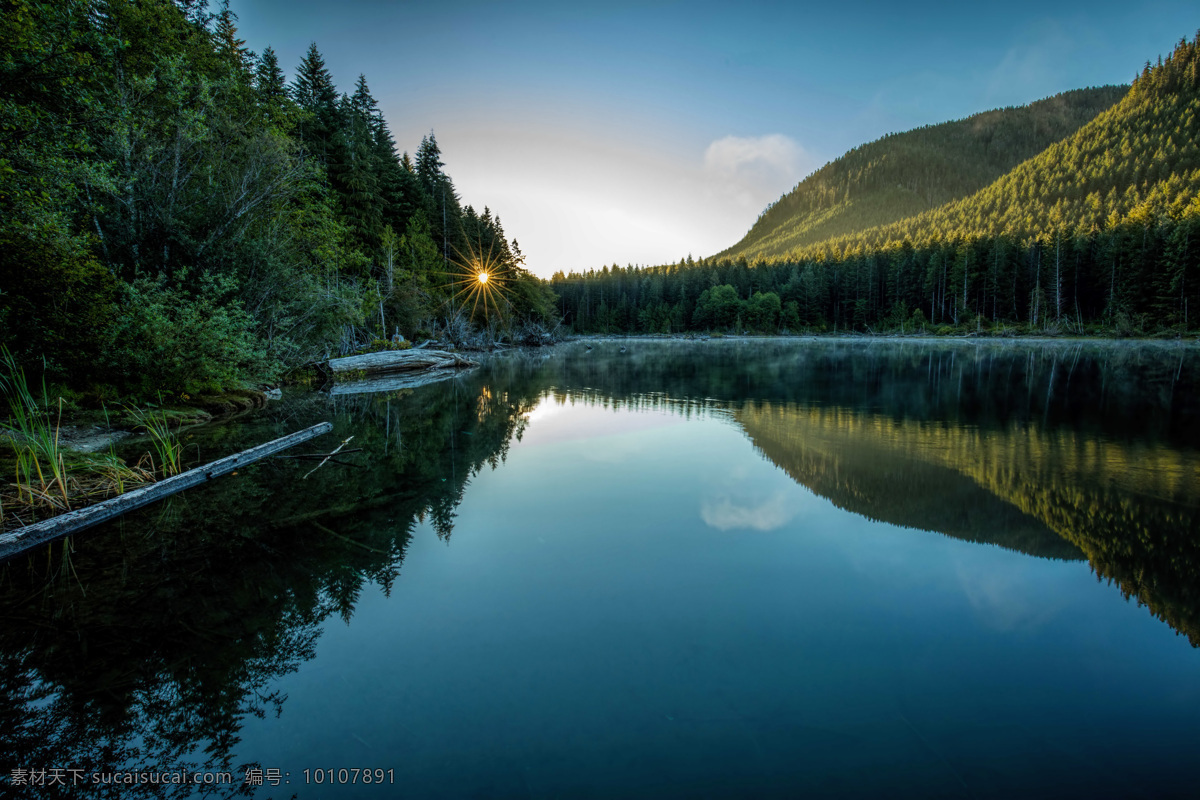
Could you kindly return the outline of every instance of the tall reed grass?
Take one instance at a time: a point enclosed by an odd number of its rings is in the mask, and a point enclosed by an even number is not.
[[[23,525],[126,491],[127,486],[155,481],[155,459],[148,453],[132,467],[114,453],[88,454],[67,451],[61,444],[62,399],[51,400],[44,378],[41,382],[39,397],[30,386],[23,370],[7,348],[0,346],[0,388],[7,402],[8,420],[0,422],[0,432],[13,450],[13,483],[0,488],[0,530]],[[160,470],[167,475],[179,472],[181,447],[167,428],[165,414],[146,413],[144,423],[150,432],[154,448],[159,454]]]
[[[6,346],[0,349],[0,387],[8,402],[10,420],[0,423],[0,430],[6,433],[16,451],[15,480],[18,492],[17,503],[43,504],[62,509],[69,508],[68,474],[64,456],[59,444],[59,430],[61,419],[62,402],[60,398],[57,404],[58,418],[51,424],[51,403],[44,379],[41,386],[41,403],[35,398],[24,373]]]
[[[181,470],[181,456],[183,447],[175,435],[171,432],[167,415],[162,409],[156,410],[130,408],[126,410],[139,426],[145,428],[150,437],[152,446],[158,457],[157,471],[164,476],[177,475]],[[155,466],[152,460],[151,468],[154,472]]]

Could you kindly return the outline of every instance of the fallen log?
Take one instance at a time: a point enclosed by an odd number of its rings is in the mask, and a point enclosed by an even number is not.
[[[339,381],[329,387],[330,394],[335,397],[344,395],[385,393],[414,388],[456,377],[461,372],[454,368],[440,368],[415,373],[398,373],[384,374],[359,380]]]
[[[327,421],[140,488],[132,490],[111,499],[16,529],[0,536],[0,562],[39,546],[78,532],[181,491],[201,484],[263,458],[331,431],[333,426]]]
[[[474,367],[476,363],[455,353],[437,350],[422,350],[411,349],[396,351],[384,351],[334,359],[325,362],[323,368],[334,380],[360,374],[383,374],[438,369]]]

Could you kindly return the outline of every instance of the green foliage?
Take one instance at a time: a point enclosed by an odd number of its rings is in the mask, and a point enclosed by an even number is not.
[[[65,507],[69,505],[68,479],[63,453],[59,445],[59,424],[51,415],[52,404],[43,378],[40,399],[36,398],[29,386],[23,370],[7,347],[0,349],[0,388],[6,397],[10,421],[0,423],[0,431],[5,432],[17,456],[14,484],[18,487],[17,501],[34,505],[41,501],[49,502],[55,506]],[[61,416],[61,402],[58,409]]]
[[[267,367],[260,339],[255,334],[253,320],[236,299],[230,299],[236,292],[236,286],[230,279],[203,273],[193,283],[182,270],[177,280],[138,278],[126,287],[122,314],[114,324],[115,338],[108,349],[106,366],[125,391],[147,398],[160,392],[195,395],[236,385],[244,374],[262,374]]]
[[[104,70],[97,68],[113,54],[119,42],[98,23],[96,7],[85,0],[66,0],[54,3],[13,0],[0,13],[0,179],[0,339],[19,349],[15,354],[22,363],[35,364],[44,353],[57,368],[83,368],[96,353],[97,342],[111,308],[112,282],[95,256],[93,238],[87,226],[87,185],[105,185],[107,165],[93,161],[88,131],[102,113]]]
[[[145,430],[150,437],[152,446],[157,457],[157,462],[151,465],[151,470],[159,473],[164,476],[179,474],[182,469],[182,453],[183,447],[178,438],[170,429],[168,416],[161,409],[147,408],[142,409],[130,408],[127,412],[136,425]]]
[[[557,297],[548,283],[517,267],[512,281],[509,298],[513,319],[520,321],[534,321],[546,324],[557,318],[555,303]]]
[[[408,341],[396,341],[381,339],[373,339],[363,352],[398,351],[407,350],[412,348],[412,342]]]
[[[760,292],[755,292],[746,305],[744,320],[747,327],[755,332],[774,332],[778,329],[782,310],[782,305],[779,295],[774,292]]]
[[[693,317],[693,324],[699,328],[727,329],[734,325],[743,308],[743,302],[739,299],[737,290],[732,285],[724,284],[702,292],[697,302]]]

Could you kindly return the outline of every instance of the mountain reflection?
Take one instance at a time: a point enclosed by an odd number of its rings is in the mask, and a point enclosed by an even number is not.
[[[1143,443],[1131,444],[1089,438],[1070,430],[1043,431],[1017,425],[990,431],[954,425],[896,421],[888,417],[840,409],[748,403],[734,414],[760,452],[801,484],[846,510],[897,525],[931,530],[970,541],[991,543],[1040,557],[1087,559],[1098,576],[1110,580],[1200,647],[1200,599],[1194,589],[1200,563],[1194,532],[1200,529],[1200,459],[1196,454]]]
[[[1093,571],[1200,647],[1200,488],[1200,352],[1190,346],[1118,342],[980,343],[752,340],[696,343],[602,342],[590,350],[568,348],[550,377],[558,391],[607,403],[668,408],[685,415],[725,408],[761,453],[799,483],[838,506],[868,518],[1049,558],[1087,559]],[[725,519],[746,509],[726,509]]]
[[[799,483],[842,508],[872,519],[904,527],[933,531],[968,541],[994,544],[1035,556],[1070,559],[1084,558],[1077,547],[1057,536],[1049,527],[946,463],[940,437],[947,429],[920,423],[897,423],[888,418],[845,410],[747,403],[734,414],[757,449]]]
[[[350,621],[364,590],[392,591],[416,527],[426,521],[441,539],[451,541],[456,509],[475,473],[502,465],[514,443],[536,428],[538,403],[582,403],[617,409],[665,408],[683,418],[717,413],[739,427],[760,453],[814,493],[864,517],[1047,558],[1087,559],[1094,571],[1200,646],[1200,477],[1197,355],[1187,348],[1062,345],[961,345],[822,342],[670,343],[638,342],[564,346],[545,354],[496,358],[472,375],[414,390],[344,397],[302,391],[265,412],[195,434],[188,448],[204,461],[329,418],[335,432],[309,450],[328,450],[349,436],[362,451],[303,479],[314,463],[274,459],[140,513],[77,541],[0,567],[0,728],[12,766],[106,771],[143,766],[232,771],[240,784],[239,732],[246,717],[280,713],[286,699],[270,687],[314,655],[321,627],[333,616]],[[752,508],[716,498],[701,514],[709,525],[770,529],[786,523],[788,507],[771,496]],[[187,796],[194,787],[146,786],[97,788],[98,796]],[[45,787],[29,787],[28,796],[68,796]]]

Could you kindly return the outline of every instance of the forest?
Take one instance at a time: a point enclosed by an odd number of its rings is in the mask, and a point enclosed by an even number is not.
[[[299,364],[389,343],[393,337],[456,336],[485,327],[490,338],[509,336],[523,324],[541,324],[554,315],[553,297],[546,283],[527,272],[518,243],[506,237],[498,215],[461,204],[432,129],[411,155],[400,152],[363,74],[342,94],[314,42],[289,81],[272,48],[249,52],[227,2],[214,9],[204,0],[11,0],[0,17],[0,306],[0,337],[21,367],[44,368],[48,379],[84,400],[190,394],[276,379]],[[463,298],[462,281],[484,267],[505,291],[498,305],[484,310]]]
[[[766,211],[740,244],[715,257],[644,269],[611,267],[555,276],[552,281],[565,320],[578,332],[850,332],[1180,334],[1200,327],[1200,148],[1197,144],[1200,109],[1200,35],[1141,72],[1128,90],[1113,87],[1069,93],[1019,109],[1007,109],[890,137],[856,150],[813,174]]]

